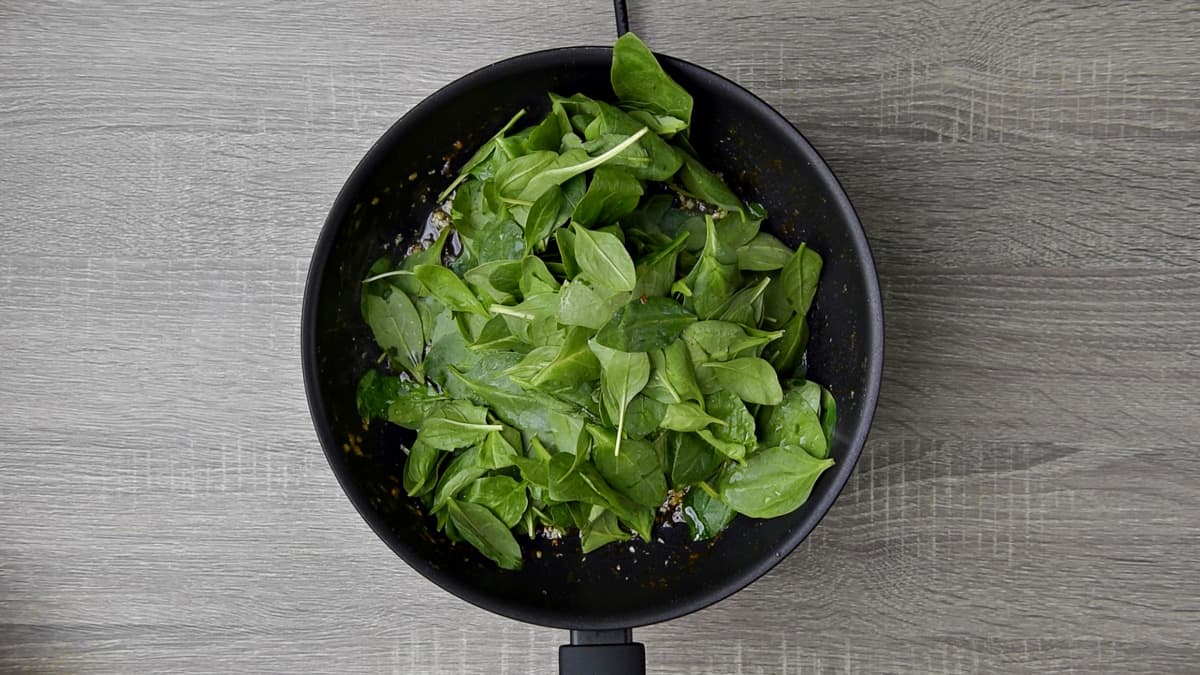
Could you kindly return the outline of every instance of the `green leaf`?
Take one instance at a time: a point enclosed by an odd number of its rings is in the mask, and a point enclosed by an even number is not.
[[[652,366],[652,372],[645,391],[647,396],[664,403],[678,403],[688,400],[703,402],[703,397],[694,372],[692,359],[683,340],[677,340],[661,350],[648,353]],[[685,335],[692,326],[699,325],[694,323],[684,331]]]
[[[465,271],[463,277],[479,298],[491,303],[508,304],[516,300],[520,293],[520,282],[523,268],[520,260],[494,260],[471,268]]]
[[[836,428],[837,416],[837,409],[836,402],[831,392],[822,386],[821,393],[821,422],[822,430],[826,439],[826,444],[828,448],[832,449],[833,443],[833,436]]]
[[[566,221],[565,217],[560,220],[560,212],[564,204],[563,190],[558,186],[552,186],[543,193],[531,206],[524,225],[525,252],[530,252],[544,248],[544,242],[554,230]]]
[[[623,167],[640,180],[664,182],[678,172],[683,162],[680,152],[654,133],[646,133],[636,144],[630,145],[609,160],[609,165]],[[627,137],[647,127],[617,107],[601,101],[595,101],[596,115],[588,123],[583,133],[587,141],[582,145],[590,154],[607,153],[624,142]]]
[[[717,487],[723,500],[736,511],[752,518],[773,518],[789,513],[800,507],[807,499],[817,478],[835,462],[831,459],[816,459],[802,448],[791,446],[778,446],[762,450],[749,457],[744,464],[733,468]]]
[[[744,209],[743,204],[725,184],[720,178],[706,168],[694,157],[686,151],[680,150],[683,161],[678,177],[688,195],[708,204],[716,206],[729,211],[740,211]]]
[[[588,553],[610,543],[629,540],[631,535],[620,528],[616,514],[610,510],[604,509],[601,514],[586,525],[581,530],[581,544],[583,553]]]
[[[560,157],[557,153],[550,151],[537,151],[513,159],[502,166],[497,172],[494,179],[498,195],[503,199],[515,199],[532,204],[545,189],[540,190],[537,195],[525,196],[524,192],[535,177],[544,174]]]
[[[748,326],[757,326],[761,323],[763,315],[763,295],[772,278],[764,276],[761,280],[750,286],[743,288],[730,297],[717,313],[718,319]]]
[[[469,502],[460,502],[452,500],[448,504],[448,512],[451,521],[464,540],[473,546],[503,569],[514,570],[521,569],[523,561],[520,547],[507,526],[486,507]]]
[[[675,239],[659,250],[639,261],[636,266],[636,283],[632,296],[636,298],[647,297],[666,296],[670,294],[671,285],[676,280],[677,264],[679,254],[687,240],[687,233],[680,233]]]
[[[573,279],[579,274],[580,270],[575,255],[575,234],[568,229],[561,228],[555,231],[555,239],[564,268],[567,279]]]
[[[480,454],[479,463],[486,470],[492,470],[504,468],[514,465],[518,455],[516,450],[513,446],[504,436],[503,432],[492,431],[488,434],[480,446]]]
[[[571,411],[567,405],[543,394],[524,390],[502,374],[493,374],[485,379],[451,370],[454,377],[468,387],[474,397],[487,404],[497,417],[509,425],[521,431],[526,438],[534,437],[560,452],[573,452],[582,432],[584,420],[577,411]]]
[[[625,437],[633,439],[642,439],[657,431],[660,427],[666,410],[666,405],[641,393],[631,400],[626,412]]]
[[[737,263],[739,268],[744,271],[770,271],[783,268],[794,253],[789,247],[774,236],[765,232],[760,232],[748,243],[737,250]]]
[[[592,283],[602,285],[615,291],[632,291],[636,283],[636,271],[631,257],[619,239],[614,235],[604,232],[590,230],[576,225],[574,229],[575,237],[575,257],[582,273]]]
[[[809,337],[809,331],[806,316],[799,314],[794,314],[784,329],[782,338],[763,353],[778,373],[787,376],[794,372],[803,357]]]
[[[723,421],[724,425],[713,425],[709,428],[696,433],[725,456],[740,462],[756,444],[756,425],[753,417],[736,394],[729,391],[719,391],[705,396],[705,409],[708,414]]]
[[[681,337],[689,351],[692,360],[701,362],[729,360],[745,352],[767,344],[781,337],[781,333],[756,331],[752,334],[743,326],[729,321],[710,320],[696,322],[685,329]]]
[[[601,364],[601,389],[603,405],[610,419],[617,420],[617,438],[613,452],[619,455],[624,431],[626,411],[629,403],[645,386],[649,378],[650,367],[648,355],[641,352],[632,353],[614,350],[599,344],[594,339],[588,344]]]
[[[814,382],[805,382],[799,386],[790,388],[784,395],[781,403],[777,406],[766,409],[762,412],[761,441],[764,446],[781,446],[800,447],[819,459],[828,457],[828,441],[822,424],[821,411],[822,388]]]
[[[812,303],[817,287],[822,266],[822,260],[819,254],[802,244],[785,265],[780,275],[780,284],[786,293],[789,301],[796,312],[801,315],[806,315]]]
[[[432,511],[442,510],[450,499],[455,497],[463,490],[487,471],[480,462],[481,450],[477,445],[455,454],[443,471],[435,489]]]
[[[642,352],[663,349],[677,340],[685,328],[696,321],[696,317],[671,298],[651,297],[642,299],[635,299],[619,309],[596,335],[596,342],[612,349],[629,352]]]
[[[599,329],[608,321],[615,311],[628,301],[630,293],[615,291],[607,288],[594,289],[582,279],[578,279],[565,285],[559,295],[559,314],[558,319],[563,325],[580,326],[595,330]]]
[[[417,429],[421,423],[446,397],[439,394],[426,385],[394,376],[381,375],[376,370],[369,370],[361,378],[356,390],[356,406],[361,417],[366,421],[377,419],[384,419],[408,428]]]
[[[548,471],[550,485],[547,493],[552,500],[560,502],[580,501],[590,504],[611,508],[619,518],[646,540],[650,539],[655,510],[648,507],[640,507],[607,483],[590,461],[578,461],[574,455],[559,453],[550,458]]]
[[[506,527],[511,528],[517,524],[529,504],[525,486],[508,476],[499,475],[480,478],[469,485],[462,493],[464,500],[487,507]]]
[[[477,150],[460,169],[458,177],[438,196],[437,203],[443,203],[449,194],[455,190],[461,182],[469,176],[478,175],[478,168],[491,157],[496,148],[496,144],[527,111],[521,108],[503,127]]]
[[[716,234],[714,220],[709,216],[705,216],[707,234],[705,247],[692,270],[684,280],[692,291],[690,300],[697,315],[702,319],[711,318],[717,314],[737,289],[740,274],[735,263],[736,253],[724,246]]]
[[[690,433],[670,433],[668,444],[668,459],[671,484],[676,488],[682,488],[710,477],[724,459],[709,443],[696,434]]]
[[[486,317],[491,317],[482,304],[462,279],[449,269],[440,265],[417,265],[413,271],[416,277],[430,294],[434,296],[448,308],[456,312],[467,312]]]
[[[412,497],[421,497],[433,490],[437,482],[437,464],[442,454],[440,450],[424,444],[418,438],[409,449],[404,468],[403,479],[403,486],[408,495]]]
[[[597,380],[600,375],[599,363],[587,344],[591,331],[576,327],[568,331],[566,338],[555,354],[552,360],[533,377],[529,383],[536,388],[552,392],[575,389],[581,385]]]
[[[689,533],[694,541],[699,541],[713,538],[727,527],[736,515],[735,511],[719,499],[700,487],[693,487],[684,498],[682,506],[683,514],[688,526]]]
[[[371,329],[377,343],[407,371],[420,382],[424,381],[422,358],[425,344],[422,323],[416,308],[406,294],[398,289],[392,289],[386,298],[374,295],[366,296],[364,303],[364,318]]]
[[[701,364],[700,369],[710,372],[718,385],[734,393],[745,402],[767,405],[778,405],[782,400],[782,391],[776,372],[767,361],[756,357],[744,357],[725,362],[715,361]]]
[[[691,95],[665,73],[652,53],[634,33],[625,33],[614,44],[610,78],[613,90],[623,105],[659,115],[670,116],[682,121],[685,125],[690,124],[693,104]]]
[[[559,185],[578,175],[603,165],[637,142],[649,130],[644,127],[630,135],[626,139],[604,152],[596,156],[589,156],[583,150],[570,150],[553,158],[549,163],[539,166],[536,173],[520,191],[519,199],[533,202],[552,186]]]
[[[580,225],[588,227],[612,223],[635,209],[643,192],[643,188],[640,182],[625,170],[615,167],[603,166],[596,169],[584,196],[578,203],[571,215],[571,219]]]
[[[555,293],[560,289],[557,281],[549,271],[542,259],[534,255],[527,255],[521,260],[522,272],[519,283],[519,287],[524,298],[528,299],[543,293]]]
[[[475,406],[465,401],[456,400],[439,406],[433,414],[422,422],[418,438],[424,443],[432,447],[447,450],[474,445],[482,441],[488,432],[503,429],[500,425],[486,423],[486,408]]]
[[[723,424],[723,421],[706,414],[703,408],[695,402],[686,401],[667,405],[660,424],[662,428],[678,431],[698,431],[712,424]]]
[[[618,454],[616,444],[616,436],[611,429],[589,425],[585,429],[593,438],[592,460],[602,477],[614,488],[622,492],[638,505],[656,508],[665,500],[667,489],[666,481],[655,450],[651,444],[637,439],[625,439]]]

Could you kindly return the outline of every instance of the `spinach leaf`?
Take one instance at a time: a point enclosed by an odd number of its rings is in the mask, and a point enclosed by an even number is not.
[[[556,501],[578,501],[612,509],[619,519],[640,535],[643,539],[650,541],[655,509],[639,506],[609,485],[590,461],[576,461],[576,457],[568,454],[556,454],[549,461],[549,472],[550,486],[548,492],[550,498]]]
[[[666,246],[641,260],[636,264],[636,283],[632,293],[634,298],[664,296],[669,295],[671,286],[676,278],[677,262],[679,254],[687,240],[687,233],[681,233]]]
[[[602,285],[615,291],[632,291],[636,283],[636,273],[632,259],[620,240],[614,235],[604,232],[590,230],[576,225],[574,230],[575,236],[575,257],[582,273],[594,284]]]
[[[707,414],[701,406],[694,402],[686,401],[667,405],[660,424],[662,428],[677,431],[698,431],[712,424],[724,425],[724,422]]]
[[[737,250],[737,263],[739,268],[744,271],[770,271],[783,268],[794,252],[789,247],[774,236],[765,232],[760,232],[749,242]]]
[[[666,405],[639,392],[631,401],[627,408],[626,416],[625,437],[633,439],[643,439],[657,431],[661,426],[666,410]]]
[[[508,476],[499,475],[480,478],[469,485],[462,493],[463,500],[487,507],[506,527],[511,528],[517,524],[529,504],[525,486]]]
[[[520,258],[524,252],[524,231],[520,224],[511,218],[506,217],[492,225],[478,237],[473,239],[460,236],[464,249],[460,262],[466,257],[473,265],[499,260],[511,260]]]
[[[809,332],[807,320],[803,314],[794,314],[784,329],[782,339],[763,352],[765,356],[777,372],[786,376],[794,372],[802,358],[808,342]]]
[[[682,488],[708,478],[725,459],[723,455],[718,454],[709,443],[694,433],[670,433],[667,449],[671,485],[677,488]]]
[[[619,455],[624,431],[626,413],[629,402],[644,388],[649,378],[650,366],[648,356],[642,352],[626,352],[614,350],[599,344],[594,339],[588,343],[601,364],[601,391],[603,405],[610,419],[615,420],[617,438],[614,448],[614,453]]]
[[[558,186],[551,186],[529,207],[529,211],[524,224],[524,231],[525,251],[531,253],[536,250],[544,250],[544,242],[554,229],[558,227],[566,221],[566,217],[559,219],[565,200],[563,190]]]
[[[495,316],[486,321],[468,348],[474,351],[512,351],[523,352],[529,350],[529,344],[519,337],[514,335],[503,316]]]
[[[637,439],[625,439],[621,447],[622,452],[617,452],[616,435],[609,429],[589,424],[585,429],[593,439],[592,459],[601,476],[614,488],[620,491],[640,506],[656,508],[665,500],[667,489],[666,481],[655,450],[651,444]]]
[[[598,330],[605,324],[616,310],[629,300],[629,292],[615,292],[608,288],[594,289],[582,279],[578,279],[565,285],[559,295],[559,310],[558,321],[565,325],[586,327],[592,330]]]
[[[440,395],[427,385],[393,376],[382,375],[373,369],[365,373],[359,382],[356,391],[356,404],[358,412],[364,421],[383,419],[408,428],[417,429],[429,413],[434,410],[439,403],[446,400],[445,396]]]
[[[679,152],[655,133],[646,133],[637,143],[628,147],[609,160],[612,165],[626,168],[639,180],[666,181],[678,172],[683,162]],[[583,146],[589,153],[607,152],[621,144],[623,139],[647,127],[617,107],[601,101],[595,101],[596,116],[589,121],[583,132],[586,141]]]
[[[416,308],[406,294],[395,288],[387,294],[386,298],[369,294],[364,301],[364,318],[371,329],[377,343],[402,367],[420,382],[424,382],[424,372],[422,361],[424,350],[424,335],[421,320]]]
[[[716,315],[734,293],[738,285],[739,273],[735,262],[736,254],[721,243],[715,231],[715,223],[710,216],[705,216],[707,236],[704,250],[692,270],[684,281],[692,290],[690,301],[696,314],[702,319],[708,319]]]
[[[629,352],[643,352],[665,348],[677,340],[685,328],[696,321],[696,317],[670,298],[658,297],[648,297],[634,300],[619,309],[599,331],[595,338],[598,343],[609,348]]]
[[[576,176],[603,165],[637,142],[648,131],[644,126],[613,147],[594,157],[581,150],[570,150],[560,155],[553,157],[549,163],[539,166],[536,173],[519,192],[519,199],[531,203],[552,186],[559,185]]]
[[[792,447],[799,447],[821,460],[828,456],[828,443],[820,416],[822,393],[821,387],[814,382],[805,382],[799,386],[790,388],[784,395],[781,403],[777,406],[765,409],[762,414],[762,430],[761,443],[769,447],[786,445]]]
[[[410,446],[403,474],[403,486],[407,494],[412,497],[421,497],[433,490],[437,482],[437,464],[442,455],[441,451],[425,444],[418,439]]]
[[[699,541],[713,538],[727,527],[737,513],[718,497],[696,485],[691,489],[683,499],[682,510],[691,536],[694,541]]]
[[[614,46],[610,78],[613,89],[622,104],[657,115],[669,116],[682,121],[685,126],[690,123],[693,104],[691,95],[665,73],[652,53],[641,40],[632,33],[626,33],[618,39]]]
[[[665,404],[682,402],[688,400],[703,402],[703,397],[693,369],[693,361],[683,340],[677,340],[665,348],[648,353],[652,366],[651,376],[645,389],[646,395]]]
[[[765,217],[765,212],[760,204],[750,203],[745,210],[726,212],[716,223],[718,236],[726,247],[735,252],[750,243],[759,232],[762,222]]]
[[[516,300],[520,293],[520,284],[523,268],[520,260],[494,260],[465,270],[463,277],[478,297],[488,302],[500,304],[508,304]]]
[[[432,510],[437,511],[442,509],[450,499],[455,497],[469,485],[484,474],[486,470],[479,461],[481,452],[479,446],[473,446],[455,455],[443,471],[435,489]]]
[[[718,319],[751,326],[757,326],[761,323],[763,315],[763,295],[772,278],[764,276],[759,282],[740,290],[728,299],[717,313]]]
[[[569,229],[561,228],[555,231],[555,239],[566,275],[567,279],[573,279],[579,274],[580,270],[575,257],[574,234]]]
[[[527,299],[543,293],[555,293],[560,289],[557,281],[549,271],[544,261],[539,257],[532,255],[526,255],[521,262],[522,271],[519,283],[519,287],[523,297]]]
[[[497,141],[502,138],[516,123],[526,113],[526,109],[521,109],[494,135],[477,150],[459,170],[459,175],[437,198],[438,203],[444,202],[449,194],[453,192],[468,176],[487,177],[481,175],[478,169],[483,163],[491,157],[496,148]]]
[[[494,178],[496,190],[501,200],[506,200],[510,203],[521,203],[530,207],[545,189],[543,189],[536,195],[525,196],[524,192],[534,178],[543,174],[561,157],[558,153],[550,151],[535,151],[515,158],[501,166]]]
[[[440,265],[417,265],[413,271],[416,277],[430,294],[434,296],[448,308],[456,312],[469,312],[486,318],[490,316],[482,304],[462,279],[449,269]]]
[[[687,129],[688,125],[685,121],[668,115],[657,115],[641,110],[628,110],[628,114],[639,123],[649,128],[653,132],[661,136],[669,137]]]
[[[806,501],[817,478],[835,462],[831,459],[817,459],[801,448],[793,446],[778,446],[761,450],[748,458],[743,465],[733,467],[727,476],[718,483],[717,488],[724,502],[738,512],[753,518],[772,518],[789,513],[800,507]]]
[[[541,293],[528,298],[514,307],[491,305],[489,311],[504,316],[510,331],[516,336],[531,345],[542,346],[561,342],[562,334],[557,324],[556,315],[561,304],[557,293]]]
[[[746,407],[736,394],[728,391],[719,391],[705,396],[705,406],[706,412],[716,418],[724,421],[724,425],[713,425],[696,433],[713,447],[726,456],[740,462],[757,443],[755,435],[756,430],[755,421]]]
[[[616,514],[610,510],[604,509],[600,515],[581,528],[581,544],[583,553],[588,553],[610,543],[620,541],[628,541],[632,536],[620,528]]]
[[[819,254],[802,244],[791,257],[780,273],[780,284],[786,293],[789,301],[797,314],[806,315],[810,307],[815,294],[822,266],[822,260]]]
[[[582,432],[584,419],[579,413],[551,397],[522,389],[506,377],[494,375],[487,381],[451,369],[451,373],[471,390],[472,396],[487,404],[499,419],[521,431],[526,438],[535,437],[560,452],[573,452]]]
[[[777,405],[782,401],[783,393],[775,370],[763,359],[755,357],[744,357],[725,362],[713,361],[701,364],[700,369],[710,372],[718,385],[734,393],[744,401],[765,405]]]
[[[482,441],[488,432],[502,430],[501,425],[486,423],[486,409],[463,401],[453,401],[438,407],[434,413],[422,422],[418,437],[424,443],[435,448],[446,450],[470,446]]]
[[[782,333],[755,331],[751,333],[741,325],[727,321],[715,320],[699,321],[689,326],[682,334],[682,340],[687,347],[692,360],[701,363],[711,361],[726,361],[745,352],[767,344],[781,337]]]
[[[836,428],[837,416],[837,411],[836,402],[831,392],[822,386],[820,403],[821,407],[821,424],[827,447],[832,449],[834,432]]]
[[[566,338],[554,355],[553,359],[530,379],[530,383],[533,387],[551,392],[575,389],[583,384],[593,382],[599,378],[600,372],[599,363],[587,344],[591,332],[583,328],[576,327],[568,330]]]
[[[479,464],[486,470],[502,469],[514,465],[517,457],[517,452],[513,445],[504,436],[503,432],[489,432],[480,446]]]
[[[508,527],[487,508],[478,504],[451,500],[447,506],[450,520],[462,538],[503,569],[520,570],[523,562],[520,548]]]
[[[702,165],[698,160],[685,150],[679,152],[684,162],[678,176],[686,193],[700,201],[719,207],[728,211],[741,211],[745,208],[742,203],[725,184],[721,179]]]
[[[578,203],[571,215],[571,219],[580,225],[590,227],[614,222],[635,209],[644,189],[640,182],[626,171],[615,167],[603,166],[596,169],[583,197]]]

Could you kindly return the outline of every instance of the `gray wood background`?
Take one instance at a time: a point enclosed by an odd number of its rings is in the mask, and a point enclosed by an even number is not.
[[[1200,5],[1194,2],[909,2],[640,0],[630,3],[633,27],[656,48],[734,77],[783,111],[830,160],[862,216],[878,258],[888,321],[886,380],[875,431],[852,482],[819,530],[772,574],[725,603],[683,619],[637,631],[654,673],[1193,671],[1200,669],[1200,191]],[[310,251],[332,198],[366,148],[392,121],[443,83],[494,60],[543,47],[611,41],[612,12],[605,2],[380,2],[313,0],[290,3],[9,0],[0,14],[0,669],[42,672],[94,671],[504,673],[549,672],[563,634],[500,619],[459,601],[411,572],[372,535],[340,492],[318,447],[304,402],[299,365],[299,305]]]

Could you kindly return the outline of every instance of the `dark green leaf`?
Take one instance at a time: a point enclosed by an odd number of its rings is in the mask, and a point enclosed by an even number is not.
[[[578,175],[596,168],[611,160],[627,148],[635,144],[648,130],[644,127],[630,134],[626,139],[609,149],[595,156],[589,156],[584,150],[570,150],[553,158],[549,164],[541,166],[520,192],[519,198],[524,201],[533,202],[552,186],[560,185]]]
[[[603,405],[609,418],[616,421],[617,439],[614,450],[619,455],[624,432],[625,420],[628,404],[644,387],[648,381],[650,368],[648,355],[641,352],[631,353],[610,349],[592,340],[589,345],[601,364],[601,389]]]
[[[618,310],[596,335],[596,342],[612,349],[629,352],[641,352],[662,349],[676,341],[686,327],[696,321],[696,317],[672,299],[661,297],[636,298]]]
[[[575,235],[569,229],[561,228],[555,231],[555,239],[567,278],[573,279],[579,274],[580,270],[575,255],[575,245],[574,247]]]
[[[434,296],[445,306],[455,312],[467,312],[490,318],[489,314],[482,304],[462,279],[449,269],[440,265],[418,265],[414,270],[415,275],[429,293]]]
[[[763,353],[778,373],[788,376],[793,372],[803,355],[807,345],[809,334],[806,316],[799,314],[794,314],[784,329],[783,337]]]
[[[587,344],[590,333],[587,329],[576,327],[568,331],[566,338],[555,354],[552,360],[531,379],[531,386],[551,392],[574,389],[583,384],[593,382],[599,378],[600,372],[599,363]]]
[[[737,250],[737,264],[742,271],[769,271],[783,268],[794,252],[789,247],[774,236],[765,232],[760,232],[748,243]]]
[[[676,488],[682,488],[710,477],[724,459],[709,443],[694,433],[669,433],[668,458],[671,484]]]
[[[581,326],[594,330],[601,328],[617,310],[628,301],[629,293],[614,291],[608,288],[594,289],[581,278],[564,286],[559,295],[559,314],[558,319],[563,325]]]
[[[692,290],[690,301],[697,316],[703,319],[713,318],[737,289],[740,275],[735,264],[736,254],[722,244],[716,235],[714,222],[711,217],[705,216],[707,233],[705,247],[693,269],[684,281]]]
[[[491,303],[508,304],[516,300],[520,293],[520,282],[522,274],[522,263],[518,260],[495,260],[467,269],[463,276],[479,298]]]
[[[364,420],[383,419],[408,428],[417,429],[421,423],[446,397],[438,394],[427,385],[393,376],[382,375],[371,369],[360,379],[356,392],[357,410]]]
[[[666,405],[643,394],[639,394],[633,398],[627,408],[625,428],[625,434],[627,438],[642,439],[658,430],[661,425],[666,409]]]
[[[532,204],[544,189],[536,195],[525,197],[523,192],[535,177],[541,175],[559,159],[558,153],[550,151],[536,151],[513,159],[502,166],[497,172],[494,178],[497,192],[502,199],[524,201],[528,206]]]
[[[503,432],[490,432],[480,446],[479,464],[486,470],[491,470],[505,468],[514,465],[518,455],[516,450],[513,446],[504,436]]]
[[[761,280],[754,284],[740,290],[730,297],[717,313],[717,319],[749,326],[758,326],[762,322],[763,312],[763,295],[772,278],[764,276]]]
[[[377,343],[406,370],[420,382],[424,381],[422,358],[424,351],[424,334],[420,317],[416,308],[406,294],[398,289],[392,289],[385,298],[373,295],[367,296],[364,302],[365,319],[371,329]]]
[[[698,431],[712,424],[723,424],[722,420],[709,416],[699,404],[690,401],[668,404],[660,422],[662,428],[678,431]]]
[[[559,284],[547,268],[545,263],[538,256],[528,255],[521,260],[522,270],[519,286],[523,297],[527,299],[543,293],[556,293],[559,289]]]
[[[677,340],[662,350],[650,352],[652,372],[645,391],[648,396],[664,403],[676,403],[688,400],[703,402],[703,396],[697,383],[691,358],[683,340]]]
[[[469,485],[462,493],[463,500],[487,507],[508,528],[515,526],[528,506],[528,500],[525,486],[508,476],[499,475],[480,478]]]
[[[553,186],[543,193],[531,206],[524,225],[524,231],[525,251],[531,253],[544,247],[544,241],[556,228],[566,221],[566,217],[559,219],[565,201],[562,189],[558,186]]]
[[[802,244],[785,265],[780,275],[780,284],[786,293],[792,307],[799,315],[806,315],[810,307],[815,294],[822,266],[822,260],[819,254]]]
[[[594,231],[576,225],[574,229],[575,239],[575,257],[582,273],[590,282],[618,291],[631,291],[636,285],[636,272],[632,259],[622,243],[616,236],[605,232]]]
[[[775,332],[752,331],[736,323],[718,320],[699,321],[687,327],[682,334],[682,339],[689,351],[691,357],[695,362],[721,361],[728,360],[742,354],[746,351],[765,345],[781,337],[781,333]]]
[[[720,452],[732,459],[740,461],[757,443],[755,434],[756,430],[754,419],[737,395],[729,391],[719,391],[705,396],[705,409],[708,414],[726,423],[722,425],[713,425],[696,433]]]
[[[632,33],[626,33],[618,39],[614,46],[610,78],[613,90],[623,105],[655,114],[673,117],[683,122],[685,126],[690,123],[693,103],[691,95],[664,72],[653,54],[639,38]]]
[[[678,174],[683,187],[689,195],[705,203],[719,207],[728,211],[741,211],[744,207],[742,203],[725,184],[720,178],[706,168],[694,157],[686,151],[678,151],[683,160],[683,165]]]
[[[480,462],[481,452],[479,446],[474,446],[456,454],[446,466],[442,473],[435,490],[432,511],[442,510],[450,499],[455,497],[470,484],[480,477],[487,471]]]
[[[645,507],[657,507],[665,500],[667,489],[666,480],[656,452],[651,444],[637,439],[624,439],[618,454],[616,446],[616,436],[610,429],[589,425],[586,429],[593,439],[592,460],[603,478],[614,488],[622,492],[635,503]]]
[[[409,449],[403,475],[403,485],[408,495],[412,497],[421,497],[433,490],[437,482],[437,465],[442,453],[438,449],[425,445],[418,439]]]
[[[820,386],[812,382],[805,382],[799,386],[790,388],[784,395],[781,403],[777,406],[765,409],[762,414],[762,433],[761,442],[768,447],[784,445],[802,448],[818,459],[823,459],[828,456],[828,444],[820,416],[822,391]]]
[[[448,504],[448,513],[451,521],[464,540],[473,546],[503,569],[514,570],[521,569],[523,560],[520,547],[507,526],[487,508],[478,504],[451,500]]]
[[[744,357],[725,362],[714,361],[701,364],[700,369],[711,373],[718,385],[734,393],[746,402],[767,405],[778,405],[782,400],[782,391],[776,372],[767,361],[756,357]]]
[[[822,430],[826,439],[826,444],[828,448],[832,449],[834,432],[836,428],[837,416],[837,411],[836,402],[832,394],[829,390],[822,387],[821,392],[821,422]]]
[[[750,243],[758,233],[765,213],[761,212],[761,205],[754,204],[760,211],[752,213],[750,208],[742,211],[730,211],[724,214],[716,223],[717,233],[724,246],[735,252]]]
[[[728,526],[737,513],[718,498],[713,496],[698,486],[694,486],[683,499],[682,509],[691,536],[694,541],[699,541],[713,538]]]
[[[790,446],[781,446],[764,449],[749,457],[744,464],[733,468],[717,487],[722,499],[736,511],[753,518],[772,518],[789,513],[800,507],[806,501],[817,478],[834,463],[832,459],[816,459],[802,448]]]
[[[621,529],[616,514],[610,510],[605,509],[601,514],[581,529],[581,544],[583,553],[588,553],[612,542],[625,541],[632,537],[629,533]]]
[[[571,411],[563,404],[548,396],[523,390],[509,379],[497,374],[485,380],[451,370],[455,377],[469,388],[473,396],[486,403],[499,419],[521,431],[526,438],[536,437],[549,446],[561,452],[573,451],[582,432],[584,420],[578,412]]]
[[[469,446],[481,442],[488,432],[501,430],[502,426],[486,423],[486,409],[458,399],[438,406],[432,414],[422,422],[418,438],[424,443],[432,447],[447,450]]]
[[[603,166],[596,169],[583,197],[576,206],[571,216],[572,221],[587,227],[612,223],[635,209],[643,192],[642,184],[625,170],[615,167]]]

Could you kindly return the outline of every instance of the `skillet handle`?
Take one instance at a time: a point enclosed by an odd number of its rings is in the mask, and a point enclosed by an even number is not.
[[[644,645],[632,641],[632,632],[629,628],[606,631],[571,631],[571,644],[560,646],[559,653],[559,675],[645,675],[645,652]]]

